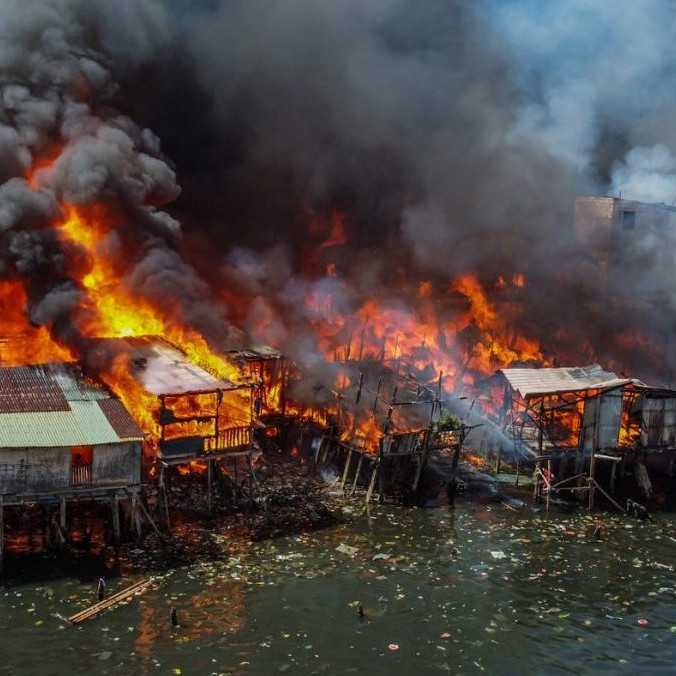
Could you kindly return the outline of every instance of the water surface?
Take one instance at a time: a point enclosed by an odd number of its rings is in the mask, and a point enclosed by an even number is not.
[[[161,586],[132,603],[74,629],[63,619],[94,601],[92,582],[63,576],[39,584],[19,578],[0,594],[0,674],[354,674],[513,674],[628,673],[671,674],[676,673],[676,585],[673,568],[676,545],[676,520],[661,514],[652,524],[606,516],[601,540],[594,537],[592,517],[511,512],[500,505],[459,505],[455,511],[378,507],[333,530],[241,546],[222,534],[212,536],[223,557],[164,572]],[[133,574],[109,581],[109,593],[139,578]],[[170,608],[177,607],[181,628],[170,627]],[[363,605],[367,618],[359,619],[357,605]]]

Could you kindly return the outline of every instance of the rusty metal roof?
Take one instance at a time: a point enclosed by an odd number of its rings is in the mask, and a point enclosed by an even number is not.
[[[49,364],[22,367],[0,368],[0,448],[51,447],[109,444],[129,440],[141,440],[143,435],[119,400],[115,399],[103,386],[85,377],[76,364]]]
[[[64,393],[57,383],[51,376],[49,366],[25,366],[27,367],[0,368],[0,413],[68,411],[69,407]]]
[[[640,387],[647,387],[640,380],[627,378],[619,378],[615,373],[604,370],[598,363],[582,367],[542,368],[510,368],[498,370],[507,379],[512,388],[525,398],[536,395],[551,394],[580,391],[591,389],[608,389],[629,384],[633,384]]]
[[[107,399],[102,399],[97,402],[99,406],[109,423],[116,433],[122,439],[135,439],[142,438],[143,434],[141,430],[122,403],[122,402],[116,399],[111,398]]]

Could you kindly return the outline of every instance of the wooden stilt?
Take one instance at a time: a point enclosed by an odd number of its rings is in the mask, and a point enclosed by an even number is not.
[[[535,469],[534,478],[533,499],[536,503],[539,497],[540,479],[540,460],[537,460]]]
[[[385,474],[382,467],[380,465],[378,473],[378,495],[377,497],[379,505],[383,503],[385,498]],[[391,460],[389,464],[391,466]]]
[[[330,440],[326,439],[325,438],[322,444],[323,448],[323,453],[319,464],[324,464],[326,463],[328,454],[330,449],[330,444],[331,446]]]
[[[138,497],[136,493],[133,493],[131,499],[131,504],[132,516],[136,532],[137,539],[140,541],[142,538],[142,527],[141,518],[138,506]]]
[[[615,493],[616,476],[617,466],[618,462],[611,462],[611,471],[609,487],[610,489],[610,493],[613,494]]]
[[[319,463],[318,462],[325,440],[326,439],[322,438],[316,448],[314,456],[314,464],[315,466]]]
[[[213,489],[212,485],[213,481],[213,462],[210,458],[207,462],[207,493],[208,511],[211,513],[213,510]]]
[[[355,493],[363,462],[364,457],[363,453],[360,453],[358,462],[351,488],[350,495],[352,495]]]
[[[550,503],[550,498],[552,481],[551,464],[551,460],[549,457],[547,460],[547,477],[550,485],[546,487],[546,511],[548,514]]]
[[[349,449],[344,469],[341,482],[341,489],[344,489],[347,479],[352,459],[353,451],[352,449]]]
[[[371,476],[370,481],[366,495],[365,501],[367,504],[370,503],[377,477],[379,468],[379,461],[376,461]]]
[[[165,524],[168,532],[171,528],[170,516],[169,511],[168,500],[167,477],[164,466],[163,466],[161,470],[160,479],[160,483],[164,510]]]
[[[519,458],[517,455],[516,464],[516,465],[515,486],[518,487],[519,485],[520,473],[520,465]]]
[[[119,544],[120,540],[120,513],[119,498],[116,494],[111,500],[112,521],[113,529],[113,535],[115,544]]]
[[[61,532],[61,536],[62,544],[66,544],[68,540],[67,519],[67,504],[65,496],[61,496],[60,501],[60,508],[59,527]]]
[[[138,506],[143,515],[151,526],[157,535],[162,539],[162,534],[154,521],[148,511],[141,497],[138,497]]]

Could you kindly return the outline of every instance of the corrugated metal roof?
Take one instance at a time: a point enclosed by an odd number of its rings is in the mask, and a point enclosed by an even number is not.
[[[112,399],[104,399],[97,402],[103,413],[110,424],[119,437],[123,439],[141,439],[143,434],[120,400]]]
[[[0,447],[9,448],[38,447],[53,447],[117,443],[121,441],[96,402],[80,401],[70,403],[71,411],[28,412],[4,414],[0,416]]]
[[[142,434],[120,402],[116,399],[102,386],[86,378],[75,364],[50,364],[13,368],[0,368],[0,447],[9,448],[36,447],[53,447],[118,443],[123,440],[142,439]],[[111,403],[101,406],[104,401]]]
[[[645,387],[644,383],[635,379],[620,379],[615,373],[607,371],[597,364],[581,367],[545,368],[536,369],[528,368],[514,368],[502,369],[498,372],[503,374],[513,388],[524,398],[534,395],[579,391],[590,389],[607,389],[631,383],[641,387]]]
[[[63,391],[51,376],[49,366],[33,366],[4,368],[0,369],[0,413],[8,413],[34,411],[66,411],[70,409]]]
[[[132,375],[147,392],[156,395],[177,395],[189,392],[206,392],[220,390],[235,389],[240,386],[226,379],[219,379],[204,369],[190,361],[184,353],[156,335],[130,338],[108,339],[97,339],[92,342],[95,351],[103,357],[109,358],[122,354],[127,356]]]

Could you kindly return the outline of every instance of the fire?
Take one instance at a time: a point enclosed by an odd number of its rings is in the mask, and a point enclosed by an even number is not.
[[[81,283],[88,292],[88,298],[95,311],[93,316],[87,318],[86,334],[91,336],[116,338],[149,335],[160,335],[183,350],[189,359],[222,378],[237,380],[239,373],[237,368],[211,350],[203,336],[192,328],[179,325],[162,315],[157,308],[128,293],[106,254],[104,241],[107,233],[103,223],[86,221],[74,207],[67,206],[67,219],[59,226],[60,235],[66,240],[80,245],[89,254],[90,270],[81,278]]]
[[[27,296],[23,284],[18,281],[0,281],[0,315],[2,319],[2,330],[0,334],[0,365],[9,366],[54,362],[73,361],[74,357],[67,348],[56,343],[51,337],[49,331],[46,327],[36,327],[30,324],[27,314]]]
[[[118,395],[127,409],[134,417],[136,421],[144,432],[149,435],[148,440],[152,446],[147,450],[154,451],[160,435],[160,430],[157,420],[157,415],[159,408],[159,402],[155,397],[146,392],[132,376],[128,356],[120,353],[115,359],[109,371],[101,374],[101,378],[110,389]]]
[[[509,320],[489,298],[482,284],[472,274],[456,278],[447,292],[464,298],[467,304],[466,311],[456,311],[452,317],[441,316],[432,283],[428,281],[421,282],[416,292],[417,300],[412,308],[371,298],[364,302],[352,318],[336,312],[331,294],[312,293],[306,300],[320,344],[328,358],[349,360],[366,358],[399,361],[421,372],[431,367],[434,377],[443,371],[447,387],[452,390],[460,383],[474,383],[472,372],[484,376],[515,362],[532,361],[547,364],[538,342],[519,333],[510,326]],[[526,282],[524,275],[516,275],[513,280],[514,288],[522,288]]]
[[[65,206],[66,218],[57,228],[64,241],[79,245],[86,252],[88,266],[79,282],[87,292],[88,311],[78,318],[83,333],[88,337],[103,338],[120,338],[151,335],[161,336],[181,349],[190,361],[199,365],[219,378],[235,381],[239,378],[239,371],[234,365],[212,351],[202,335],[190,327],[180,325],[163,315],[159,309],[128,292],[106,249],[107,232],[104,214],[96,208],[86,217],[72,206]],[[157,417],[159,406],[157,399],[147,393],[130,374],[130,366],[123,355],[115,360],[109,372],[101,374],[102,379],[121,399],[143,429],[156,440],[159,436]]]

